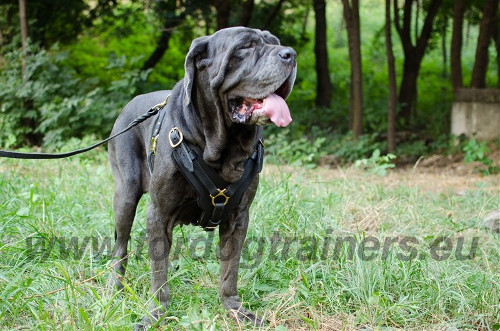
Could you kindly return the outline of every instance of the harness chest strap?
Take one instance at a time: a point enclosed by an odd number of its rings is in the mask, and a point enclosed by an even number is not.
[[[229,184],[222,179],[212,168],[205,163],[200,155],[203,155],[195,146],[191,146],[183,140],[182,132],[176,126],[169,131],[169,142],[173,149],[172,154],[181,172],[186,179],[197,193],[197,203],[202,212],[199,219],[196,224],[201,226],[206,230],[212,230],[222,222],[227,220],[230,214],[239,204],[244,193],[256,175],[262,170],[264,148],[261,140],[259,140],[251,157],[244,162],[244,171],[242,176],[238,181]]]

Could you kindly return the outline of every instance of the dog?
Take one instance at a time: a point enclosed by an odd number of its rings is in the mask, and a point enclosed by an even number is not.
[[[182,141],[199,153],[198,157],[226,183],[236,183],[245,173],[245,162],[255,154],[255,149],[262,137],[262,126],[273,123],[278,126],[287,126],[292,120],[285,100],[291,92],[296,76],[296,53],[293,48],[281,46],[278,38],[266,31],[242,27],[234,27],[220,30],[212,35],[194,39],[185,60],[185,77],[170,91],[159,91],[137,96],[125,106],[115,123],[112,134],[120,131],[147,109],[167,99],[164,118],[134,127],[128,134],[119,136],[109,144],[109,157],[115,182],[114,208],[115,222],[114,271],[110,278],[112,284],[120,289],[127,262],[127,247],[138,202],[143,194],[149,192],[151,200],[147,210],[147,233],[148,251],[151,264],[151,293],[159,304],[153,303],[148,313],[135,328],[139,330],[157,322],[167,310],[169,299],[169,289],[167,285],[167,260],[172,242],[173,228],[177,225],[196,223],[202,211],[197,204],[197,192],[182,173],[173,153],[176,148],[172,142],[172,130],[176,130]],[[224,308],[233,313],[238,319],[259,325],[263,322],[255,314],[244,309],[237,291],[238,266],[249,221],[249,208],[254,198],[258,182],[258,174],[252,180],[226,219],[219,224],[220,254],[220,277],[219,294]],[[155,125],[161,126],[155,136],[154,160],[147,162]],[[219,190],[222,198],[226,198],[223,190]]]

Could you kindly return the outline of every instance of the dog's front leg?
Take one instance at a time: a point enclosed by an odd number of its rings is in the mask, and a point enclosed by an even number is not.
[[[220,253],[221,275],[219,292],[224,308],[229,311],[230,316],[240,321],[249,322],[260,327],[264,322],[258,318],[255,314],[244,309],[238,294],[237,289],[238,271],[242,248],[246,236],[249,219],[248,207],[246,210],[239,212],[234,221],[220,226],[219,230],[220,242]]]
[[[149,314],[142,319],[141,323],[136,326],[135,330],[144,330],[149,325],[156,323],[167,310],[169,301],[169,289],[167,283],[167,278],[168,256],[170,251],[172,240],[172,229],[169,225],[163,213],[152,204],[148,207],[147,218],[147,231],[148,251],[151,264],[151,294],[153,298],[150,309]]]

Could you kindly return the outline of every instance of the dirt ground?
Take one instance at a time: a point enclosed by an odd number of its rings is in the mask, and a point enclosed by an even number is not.
[[[418,186],[424,191],[436,193],[448,193],[451,191],[458,195],[463,195],[467,191],[473,189],[486,182],[490,184],[486,189],[500,194],[500,174],[490,175],[485,175],[480,172],[486,167],[479,162],[466,164],[464,163],[463,154],[449,156],[439,155],[434,155],[427,157],[422,157],[412,164],[399,165],[395,168],[389,170],[386,176],[379,176],[375,175],[367,177],[364,179],[372,182],[379,182],[390,188],[403,184],[410,187]],[[366,176],[366,173],[354,167],[342,167],[326,164],[312,170],[307,170],[283,166],[267,165],[264,168],[264,175],[274,176],[277,171],[291,173],[319,178],[323,181],[327,181],[337,179],[347,179],[359,176]],[[493,161],[493,166],[500,167],[500,149],[488,155]]]

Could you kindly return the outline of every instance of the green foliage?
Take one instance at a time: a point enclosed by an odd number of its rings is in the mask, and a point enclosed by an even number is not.
[[[314,168],[318,163],[321,157],[327,154],[324,148],[326,137],[320,137],[310,140],[304,136],[291,140],[289,137],[289,129],[285,129],[276,134],[272,134],[265,139],[266,149],[269,155],[268,161],[275,163],[286,164],[300,166],[304,166],[307,168]]]
[[[123,71],[120,78],[113,81],[106,87],[97,79],[85,79],[80,77],[75,70],[67,65],[68,56],[66,52],[59,52],[57,48],[46,51],[32,44],[25,53],[14,51],[6,54],[7,63],[0,73],[0,113],[0,145],[7,147],[22,144],[25,136],[29,134],[38,134],[43,136],[43,143],[48,146],[56,147],[63,141],[72,137],[81,137],[94,134],[100,137],[109,134],[112,124],[125,102],[133,97],[139,84],[147,79],[148,73],[135,70]],[[107,69],[109,72],[118,71],[129,61],[124,56],[110,59]],[[21,57],[25,57],[26,66],[24,81],[21,72]]]
[[[72,0],[67,3],[58,2],[52,11],[59,12],[64,8],[74,8],[47,27],[46,35],[56,36],[65,21],[68,25],[68,36],[60,34],[66,43],[60,47],[44,51],[36,47],[28,51],[29,81],[23,85],[20,76],[19,38],[17,27],[9,13],[17,15],[15,2],[3,5],[7,10],[0,17],[0,28],[10,43],[3,48],[0,60],[0,104],[3,117],[0,121],[0,144],[6,147],[30,144],[29,134],[41,137],[46,145],[61,145],[61,141],[74,136],[94,135],[98,137],[107,134],[121,106],[136,94],[161,89],[169,89],[184,76],[183,61],[192,39],[213,31],[217,20],[211,14],[214,9],[203,2],[195,1],[186,7],[187,17],[174,31],[169,41],[169,47],[163,58],[149,75],[138,70],[155,49],[165,18],[160,8],[164,3],[150,4],[140,1],[111,3],[104,0],[84,4],[93,8],[82,12],[82,0]],[[284,1],[279,14],[268,27],[282,42],[298,50],[298,73],[294,89],[288,101],[294,121],[290,130],[283,133],[277,128],[267,128],[277,160],[312,166],[325,154],[333,154],[343,163],[351,163],[371,156],[374,150],[386,151],[386,147],[383,136],[387,128],[387,75],[385,45],[383,40],[384,10],[379,1],[371,0],[363,1],[360,8],[361,20],[364,109],[363,114],[364,135],[355,141],[349,133],[348,122],[350,79],[347,38],[343,19],[341,2],[327,2],[329,71],[333,86],[331,107],[315,108],[316,86],[314,43],[314,21],[311,3],[304,0]],[[430,47],[423,61],[419,79],[417,108],[410,123],[399,123],[404,129],[414,133],[397,142],[397,155],[416,157],[438,151],[453,152],[444,132],[448,132],[452,96],[447,69],[439,46],[441,36],[435,33],[434,47]],[[261,28],[276,4],[268,2],[255,3],[250,25]],[[477,26],[471,26],[463,51],[463,68],[472,68],[474,60],[473,40],[477,37]],[[397,72],[400,76],[403,63],[403,53],[395,33],[393,37]],[[492,60],[488,73],[488,85],[495,84],[496,62]],[[241,12],[242,4],[234,2],[232,8],[235,13]],[[238,23],[239,16],[231,14],[230,24]],[[470,80],[470,70],[464,70],[464,81]],[[71,38],[78,34],[78,41],[71,43]],[[68,17],[74,17],[72,25],[68,23]],[[445,12],[440,27],[444,28]],[[39,26],[31,21],[31,27]]]
[[[46,49],[57,43],[67,43],[74,42],[82,32],[93,24],[95,19],[108,16],[119,1],[113,0],[96,0],[92,1],[80,0],[31,0],[27,3],[26,10],[26,14],[29,26],[29,36],[33,42],[41,45]],[[2,48],[5,44],[11,50],[17,48],[16,44],[19,42],[19,12],[18,1],[14,0],[4,0],[0,2],[0,29],[2,32]]]
[[[487,146],[487,141],[478,142],[476,139],[472,138],[463,143],[462,149],[464,153],[464,161],[466,164],[469,163],[478,162],[485,166],[485,169],[480,169],[481,173],[487,175],[492,174],[496,174],[500,172],[500,167],[496,166],[493,166],[493,160],[488,157],[487,154],[490,153],[490,149]]]
[[[386,155],[381,155],[381,154],[379,149],[375,149],[372,154],[370,158],[366,158],[357,160],[354,164],[355,167],[361,167],[371,173],[378,174],[376,175],[384,176],[387,174],[387,170],[395,167],[395,164],[390,162],[397,157],[390,153]]]
[[[463,146],[464,158],[464,162],[466,163],[479,162],[483,164],[488,166],[492,164],[492,161],[487,155],[490,151],[486,144],[486,141],[479,142],[473,138],[465,142]]]
[[[329,150],[331,150],[334,155],[344,162],[351,163],[369,156],[377,149],[381,150],[385,150],[385,142],[378,141],[378,133],[361,135],[356,141],[353,136],[351,131],[347,135],[338,135],[330,141]]]

